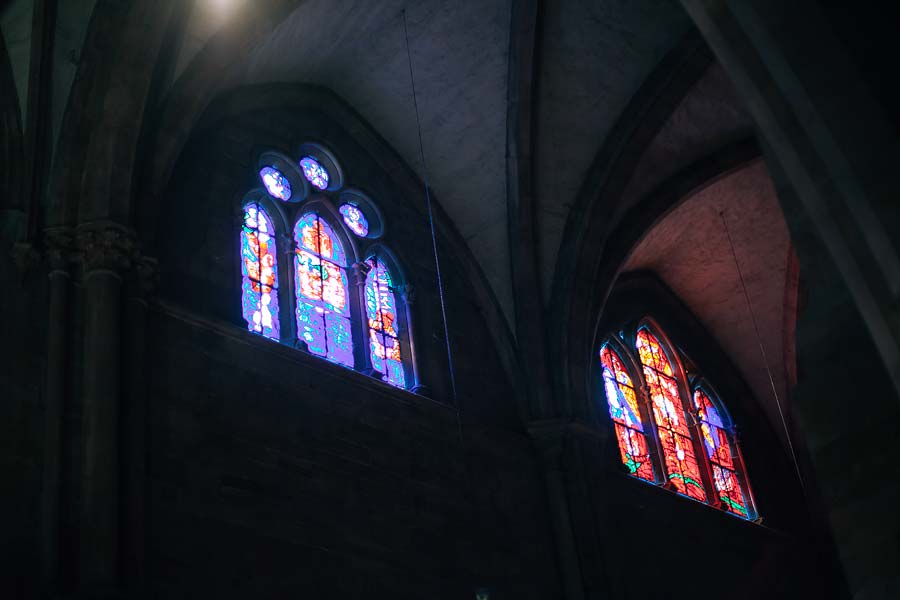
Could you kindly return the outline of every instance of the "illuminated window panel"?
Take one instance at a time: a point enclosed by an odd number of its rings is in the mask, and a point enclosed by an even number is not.
[[[273,197],[283,201],[291,200],[292,192],[291,185],[287,178],[278,170],[270,166],[266,166],[261,169],[259,173],[264,186],[268,193]]]
[[[397,328],[397,303],[391,275],[383,263],[376,258],[372,258],[367,262],[371,268],[366,278],[365,293],[365,302],[369,333],[370,357],[373,369],[383,374],[385,381],[397,387],[405,388],[406,384],[400,338]]]
[[[296,315],[299,338],[306,342],[310,353],[322,356],[331,361],[349,367],[354,367],[352,332],[346,264],[346,257],[342,247],[332,228],[315,213],[308,213],[300,218],[295,227],[294,235],[296,244],[295,257]]]
[[[279,339],[277,264],[276,233],[271,219],[262,207],[255,203],[247,205],[244,209],[243,225],[241,231],[242,301],[242,311],[249,330],[275,340]]]
[[[362,210],[351,204],[344,204],[338,209],[345,223],[350,230],[356,235],[360,237],[367,237],[369,230],[369,224]]]
[[[746,486],[746,476],[739,472],[740,464],[735,458],[733,441],[719,411],[708,395],[700,388],[694,391],[693,400],[700,424],[704,447],[711,465],[714,485],[723,509],[745,518],[749,518],[749,491]]]
[[[613,420],[622,462],[633,476],[649,481],[654,481],[654,473],[634,385],[619,356],[607,345],[602,348],[600,355],[603,373],[603,383],[610,416]]]
[[[307,180],[314,186],[320,190],[325,190],[328,186],[330,177],[328,172],[317,160],[310,156],[306,156],[300,160],[300,166],[303,173]]]
[[[699,501],[707,502],[707,496],[702,482],[701,469],[694,452],[691,437],[691,432],[679,393],[673,367],[657,338],[644,327],[637,334],[636,345],[650,396],[654,416],[663,452],[663,460],[666,480],[671,483],[678,492]]]

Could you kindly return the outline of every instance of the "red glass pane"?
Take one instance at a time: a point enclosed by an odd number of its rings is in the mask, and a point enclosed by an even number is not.
[[[646,439],[643,434],[620,424],[616,422],[615,426],[618,444],[622,461],[631,474],[648,481],[654,481],[653,470]]]
[[[690,438],[678,435],[669,430],[660,428],[659,432],[667,474],[667,480],[673,484],[678,492],[703,502],[707,500],[700,473],[700,469],[695,456]]]

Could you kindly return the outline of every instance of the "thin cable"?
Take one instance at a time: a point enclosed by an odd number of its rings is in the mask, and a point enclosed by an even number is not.
[[[722,221],[737,272],[754,329],[761,355],[768,377],[784,430],[786,438],[801,488],[805,493],[805,486],[796,454],[792,442],[791,437],[777,390],[764,346],[762,342],[760,332],[742,271],[738,262],[735,249],[725,215],[723,210],[718,213]]]
[[[446,309],[443,283],[438,251],[427,170],[417,96],[409,43],[406,12],[404,7],[402,11],[405,41],[415,114],[418,134],[418,138],[427,206],[439,294],[446,344],[449,373],[453,400],[457,408],[457,417],[459,421],[459,414],[457,398],[457,392]]]

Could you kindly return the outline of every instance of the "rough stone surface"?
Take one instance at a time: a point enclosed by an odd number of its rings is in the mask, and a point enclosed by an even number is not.
[[[786,444],[778,403],[784,406],[788,397],[784,356],[785,320],[796,319],[796,315],[785,315],[785,291],[791,247],[787,229],[774,188],[763,164],[758,163],[721,179],[686,200],[658,223],[634,250],[623,270],[650,269],[666,282],[708,328],[741,371],[775,430]],[[734,248],[733,252],[720,213],[724,213]],[[769,370],[774,380],[778,401],[773,394]],[[761,355],[759,342],[765,348],[766,362]],[[749,308],[744,295],[744,284],[751,304]]]

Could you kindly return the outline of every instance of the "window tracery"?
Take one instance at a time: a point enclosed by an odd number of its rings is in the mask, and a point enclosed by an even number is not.
[[[247,195],[240,234],[242,286],[242,314],[249,330],[273,340],[295,345],[339,365],[370,373],[395,387],[408,388],[416,384],[404,296],[398,293],[397,270],[380,260],[381,250],[361,248],[383,234],[382,216],[372,200],[356,189],[343,190],[344,176],[333,155],[318,144],[302,144],[299,161],[271,150],[260,155],[257,168],[262,188]],[[279,298],[278,259],[290,261],[294,267],[281,275],[283,284],[295,290],[288,298]],[[279,323],[279,301],[283,311],[294,312],[294,320]],[[271,219],[271,209],[281,216],[282,222]],[[278,230],[293,222],[293,232]],[[358,262],[359,255],[371,257]],[[285,221],[293,212],[295,220]]]

